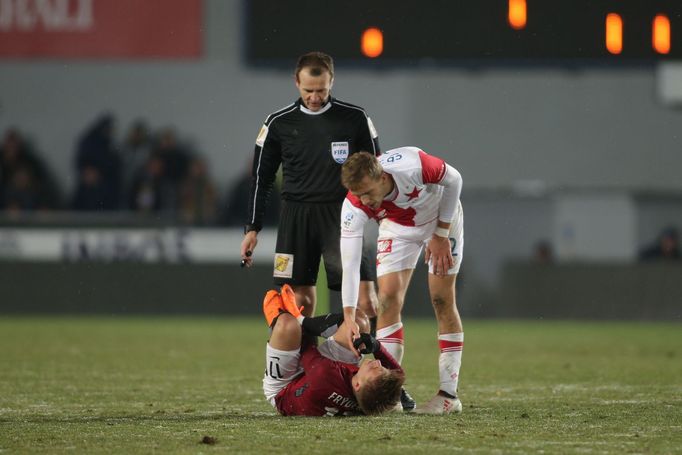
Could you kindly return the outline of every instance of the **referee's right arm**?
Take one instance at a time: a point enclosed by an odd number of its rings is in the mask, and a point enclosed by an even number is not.
[[[248,206],[248,217],[245,229],[246,232],[253,230],[257,232],[262,229],[262,222],[277,171],[281,163],[281,149],[280,144],[276,139],[272,133],[268,131],[268,127],[264,125],[258,137],[254,151],[254,157],[252,167],[252,182]],[[261,137],[264,133],[265,137]]]
[[[248,205],[248,217],[244,229],[245,235],[241,244],[240,253],[244,265],[251,267],[253,259],[252,255],[257,244],[257,234],[262,228],[262,222],[266,206],[270,195],[277,171],[281,163],[281,146],[274,136],[269,131],[268,124],[264,124],[258,136],[256,143],[252,168],[252,182]]]

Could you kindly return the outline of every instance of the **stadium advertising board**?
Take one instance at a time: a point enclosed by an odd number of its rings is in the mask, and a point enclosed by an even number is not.
[[[26,261],[67,262],[93,261],[98,262],[119,262],[123,261],[156,263],[219,262],[240,262],[239,247],[243,234],[239,230],[221,229],[185,229],[179,228],[157,229],[25,229],[0,228],[0,260]],[[259,236],[259,246],[264,251],[275,251],[275,233],[265,229]],[[262,257],[263,263],[268,262],[268,258]]]
[[[202,55],[202,0],[4,0],[0,0],[0,58],[196,58]]]

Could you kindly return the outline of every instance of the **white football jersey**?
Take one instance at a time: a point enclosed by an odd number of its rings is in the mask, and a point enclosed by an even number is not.
[[[409,146],[389,150],[378,158],[384,171],[392,177],[395,184],[394,190],[382,203],[379,208],[375,210],[362,204],[359,198],[348,192],[343,206],[342,217],[342,236],[353,237],[362,233],[363,226],[369,217],[377,220],[388,219],[402,226],[411,227],[417,227],[430,223],[439,217],[439,206],[443,192],[443,186],[439,185],[447,173],[446,163],[441,159],[427,154],[418,148]]]

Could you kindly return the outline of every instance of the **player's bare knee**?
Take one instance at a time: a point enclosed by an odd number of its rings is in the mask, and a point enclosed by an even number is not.
[[[385,298],[379,298],[377,306],[377,314],[380,315],[384,314],[390,309],[391,305],[390,301],[389,301]]]
[[[454,308],[454,302],[450,299],[446,298],[442,296],[436,295],[437,296],[432,296],[431,300],[434,310],[438,313],[451,312]]]
[[[358,325],[360,333],[370,333],[370,322],[368,317],[364,311],[358,308],[356,310],[356,314],[355,321]]]
[[[382,316],[394,314],[399,314],[402,308],[402,304],[401,299],[397,296],[384,297],[380,296],[379,301],[377,308],[377,315]]]
[[[287,313],[281,313],[277,318],[277,320],[273,328],[273,333],[277,332],[279,334],[300,334],[301,328],[296,318],[294,318],[291,314]]]

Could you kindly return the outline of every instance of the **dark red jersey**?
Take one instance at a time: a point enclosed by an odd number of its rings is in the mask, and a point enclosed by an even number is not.
[[[283,416],[339,416],[361,414],[354,395],[351,380],[358,370],[357,366],[332,360],[321,355],[316,346],[310,345],[303,348],[300,361],[304,372],[279,392],[275,398],[276,407]],[[375,357],[380,360],[383,366],[390,369],[401,369],[400,365],[383,348]]]

